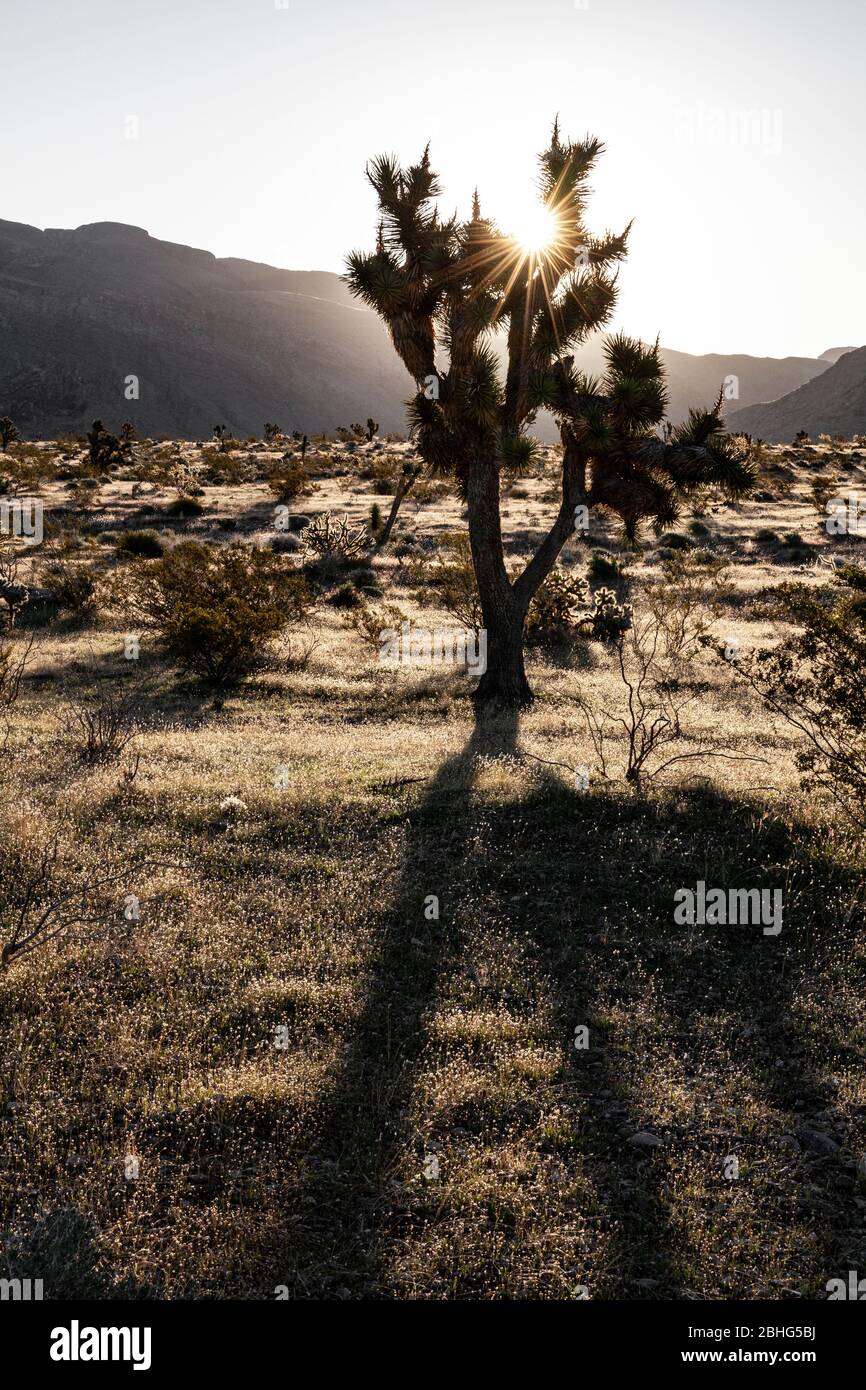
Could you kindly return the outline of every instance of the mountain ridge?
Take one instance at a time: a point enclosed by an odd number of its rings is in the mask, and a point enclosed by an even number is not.
[[[0,219],[0,413],[10,414],[26,437],[82,431],[97,415],[116,425],[128,418],[143,435],[203,437],[219,422],[238,435],[260,434],[267,419],[311,434],[372,415],[385,430],[406,431],[404,403],[414,389],[376,315],[353,299],[340,277],[328,271],[294,271],[236,257],[217,257],[211,252],[151,236],[144,227],[107,221],[46,230]],[[745,354],[689,354],[661,348],[669,380],[669,417],[683,419],[689,407],[712,404],[725,378],[737,377],[738,407],[782,396],[828,370],[828,361],[817,358],[758,358]],[[600,335],[576,353],[580,367],[598,373],[603,363]],[[539,416],[535,433],[547,441],[557,437],[553,421]],[[127,399],[125,383],[130,376],[138,378],[139,399]]]

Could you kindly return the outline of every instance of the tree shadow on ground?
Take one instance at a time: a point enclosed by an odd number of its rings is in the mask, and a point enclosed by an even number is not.
[[[561,1150],[591,1186],[606,1257],[588,1279],[579,1261],[530,1292],[563,1297],[569,1282],[598,1298],[793,1296],[836,1272],[842,1249],[849,1255],[855,1182],[844,1115],[832,1111],[833,1087],[820,1073],[853,1066],[855,1052],[814,1016],[805,1035],[798,997],[852,946],[853,927],[826,909],[856,893],[856,879],[794,833],[743,802],[706,789],[646,803],[601,792],[583,795],[540,773],[536,791],[518,801],[490,802],[472,792],[479,760],[509,760],[517,750],[517,721],[507,719],[475,730],[464,749],[444,763],[409,816],[409,837],[400,881],[389,892],[363,1007],[333,1086],[321,1099],[279,1262],[291,1296],[394,1297],[393,1263],[431,1222],[440,1224],[447,1245],[451,1213],[447,1188],[434,1202],[408,1194],[398,1171],[408,1143],[425,1160],[411,1101],[425,1068],[430,1020],[465,963],[481,914],[505,919],[551,986],[550,1045],[561,1052],[554,1107],[572,1120]],[[764,936],[759,925],[684,928],[673,922],[673,893],[700,880],[726,889],[786,885],[789,916],[780,937]],[[485,1273],[442,1271],[429,1288],[448,1287],[448,1297],[498,1297],[507,1286],[526,1297],[519,1273],[508,1281],[488,1263]],[[650,994],[656,1014],[644,1036],[621,1037],[612,1015],[641,1007]],[[733,1057],[751,1098],[739,1111],[724,1076]],[[673,1073],[687,1101],[666,1118],[660,1096]],[[520,1232],[497,1246],[500,1266],[522,1259]],[[586,1215],[574,1196],[562,1199],[556,1215],[564,1226]],[[701,1255],[699,1233],[708,1220],[721,1263]],[[581,1022],[590,1027],[590,1049],[576,1054],[572,1033]],[[741,1188],[725,1176],[722,1165],[733,1154],[742,1166]],[[814,1152],[819,1132],[842,1149]],[[752,1217],[730,1200],[745,1187]],[[680,1156],[697,1176],[682,1190]],[[424,917],[431,894],[439,899],[439,920]],[[707,1059],[715,1035],[725,1056]],[[760,1255],[733,1246],[764,1242]],[[659,1143],[647,1148],[635,1136],[647,1132]],[[790,1222],[797,1221],[798,1239],[784,1239]],[[730,1268],[725,1267],[726,1231],[731,1237]]]

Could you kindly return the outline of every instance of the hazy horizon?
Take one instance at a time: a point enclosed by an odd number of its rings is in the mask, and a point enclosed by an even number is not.
[[[157,238],[291,269],[340,272],[349,249],[373,244],[376,205],[363,173],[366,159],[386,149],[412,161],[428,141],[445,190],[442,207],[466,212],[476,183],[484,212],[513,230],[534,191],[535,160],[557,111],[565,134],[596,133],[605,143],[588,220],[597,231],[635,221],[615,326],[683,352],[815,357],[831,347],[862,343],[866,301],[861,229],[866,205],[857,157],[866,129],[858,81],[866,18],[855,0],[825,6],[734,0],[721,12],[698,12],[684,0],[601,0],[441,2],[430,14],[383,0],[372,14],[340,0],[325,9],[302,0],[152,2],[145,12],[125,0],[49,1],[38,9],[13,0],[4,12],[13,54],[0,95],[7,174],[3,218],[41,227],[73,227],[102,220],[141,226]]]

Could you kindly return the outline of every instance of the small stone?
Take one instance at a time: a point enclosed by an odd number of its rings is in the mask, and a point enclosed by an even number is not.
[[[839,1145],[829,1136],[819,1131],[805,1127],[800,1127],[797,1131],[797,1136],[802,1148],[817,1155],[825,1156],[836,1155],[839,1151]]]
[[[664,1141],[659,1137],[648,1131],[639,1131],[629,1137],[628,1142],[631,1146],[644,1149],[654,1149],[662,1146]]]

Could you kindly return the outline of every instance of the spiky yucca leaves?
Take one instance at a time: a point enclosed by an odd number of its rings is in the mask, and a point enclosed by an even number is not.
[[[723,429],[721,395],[710,410],[691,409],[688,419],[662,440],[657,432],[665,417],[667,397],[658,345],[647,346],[620,334],[605,344],[606,372],[601,384],[574,372],[573,359],[559,360],[550,374],[535,385],[537,404],[547,405],[557,418],[579,498],[586,506],[605,506],[621,518],[626,534],[633,540],[642,521],[651,521],[656,529],[675,523],[683,500],[699,486],[714,482],[734,497],[746,494],[754,482],[754,467],[749,457]]]
[[[576,505],[603,505],[620,516],[628,535],[635,536],[642,521],[670,525],[685,494],[704,483],[717,482],[736,495],[750,486],[750,469],[723,433],[719,402],[710,412],[696,412],[664,441],[656,432],[664,420],[666,397],[659,351],[621,335],[607,343],[607,369],[601,383],[585,378],[574,369],[573,350],[609,320],[618,296],[613,266],[625,256],[629,229],[595,238],[584,224],[589,177],[603,147],[593,136],[575,143],[563,141],[555,123],[548,148],[540,156],[539,196],[555,228],[549,246],[531,252],[483,216],[476,192],[469,221],[440,220],[434,203],[441,190],[426,149],[420,163],[404,170],[391,155],[375,160],[366,171],[379,200],[380,220],[376,251],[350,255],[345,279],[352,291],[380,314],[417,389],[407,408],[418,449],[430,469],[451,475],[468,501],[470,541],[488,636],[488,668],[477,697],[520,704],[532,697],[523,675],[521,633],[528,606],[572,531]],[[536,554],[515,581],[506,574],[499,513],[499,474],[526,462],[528,428],[541,407],[549,407],[558,421],[563,448],[561,508]],[[507,338],[507,364],[504,382],[490,338],[500,328]]]

